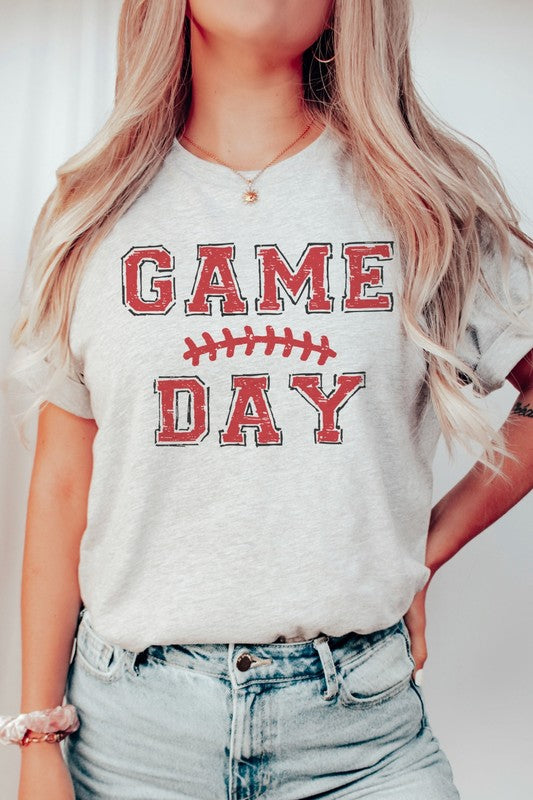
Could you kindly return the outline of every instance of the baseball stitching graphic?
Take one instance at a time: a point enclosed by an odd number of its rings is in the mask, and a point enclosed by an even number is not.
[[[222,330],[223,338],[217,341],[207,331],[201,332],[205,344],[197,344],[189,337],[185,337],[184,341],[188,348],[183,355],[184,359],[190,359],[193,366],[197,366],[202,355],[208,355],[211,361],[216,360],[218,351],[225,350],[227,357],[232,357],[237,346],[245,346],[245,355],[252,355],[256,344],[265,344],[264,355],[271,355],[276,345],[283,345],[282,356],[287,357],[292,353],[293,349],[301,349],[300,360],[306,361],[313,352],[318,354],[317,365],[322,365],[330,358],[334,358],[337,354],[330,346],[328,337],[323,334],[320,338],[320,343],[314,343],[310,331],[304,331],[302,339],[295,338],[290,327],[285,327],[282,335],[277,334],[271,325],[267,325],[265,334],[255,334],[251,325],[244,325],[244,336],[235,336],[226,326]]]

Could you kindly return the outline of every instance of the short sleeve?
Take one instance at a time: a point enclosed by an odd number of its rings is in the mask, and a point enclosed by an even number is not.
[[[94,418],[91,403],[90,392],[85,382],[83,373],[78,364],[72,363],[67,367],[60,368],[52,364],[48,357],[39,357],[38,351],[22,344],[14,351],[8,366],[10,403],[15,410],[37,400],[41,402],[48,401],[73,414],[90,419]]]
[[[48,389],[45,393],[45,399],[69,412],[84,418],[93,418],[90,396],[90,393],[84,381],[83,373],[73,367],[65,372],[55,371]],[[50,365],[45,362],[42,368],[46,376],[50,374]]]
[[[504,311],[489,295],[480,280],[476,288],[472,308],[468,318],[465,331],[457,346],[456,353],[478,376],[482,385],[482,397],[501,387],[510,371],[533,347],[533,310],[532,271],[524,257],[517,249],[512,249],[509,271],[509,292],[520,321],[509,318]],[[501,261],[494,255],[483,254],[481,270],[498,299],[508,308],[503,290],[504,279]]]
[[[54,350],[50,352],[45,331],[29,334],[12,350],[5,373],[6,378],[3,382],[10,407],[15,414],[23,413],[34,404],[48,401],[73,414],[90,419],[94,419],[89,388],[86,384],[81,360],[76,358],[69,347],[69,357],[66,365],[60,364]],[[20,291],[20,307],[27,307],[33,298],[35,290],[32,272],[26,271]]]

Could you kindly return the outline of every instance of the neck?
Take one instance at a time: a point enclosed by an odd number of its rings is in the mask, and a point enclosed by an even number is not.
[[[191,57],[192,83],[191,104],[183,132],[198,145],[237,170],[259,170],[301,134],[313,120],[304,102],[302,88],[302,55],[289,60],[273,63],[271,47],[266,52],[241,42],[207,41],[203,33],[193,22],[191,26]],[[314,121],[306,134],[283,155],[294,155],[313,141],[322,131],[323,125]],[[184,139],[179,139],[183,146],[203,158],[213,160]]]

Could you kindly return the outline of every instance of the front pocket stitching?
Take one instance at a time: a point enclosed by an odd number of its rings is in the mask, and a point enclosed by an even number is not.
[[[79,646],[78,646],[76,651],[77,659],[84,670],[89,674],[105,682],[111,682],[119,677],[120,671],[120,664],[118,663],[119,659],[117,658],[115,652],[115,659],[110,670],[106,671],[101,671],[90,662]]]
[[[353,706],[353,705],[366,706],[376,705],[383,702],[400,693],[409,683],[412,678],[411,673],[393,686],[384,692],[367,698],[361,698],[356,696],[350,692],[345,682],[349,676],[340,672],[340,682],[342,685],[342,691],[340,691],[340,699],[343,704]],[[407,645],[406,639],[402,630],[399,626],[395,631],[364,650],[354,658],[339,664],[339,670],[343,667],[356,664],[356,668],[361,663],[365,663],[371,656],[380,650],[392,641],[392,637],[399,633],[402,637],[403,641]],[[414,663],[411,657],[407,646],[407,653],[412,663]]]
[[[85,638],[89,641],[93,640],[100,648],[103,647],[114,649],[114,645],[110,643],[100,636],[94,629],[84,614],[80,622],[79,628],[84,630],[84,634]],[[79,630],[77,636],[79,638]]]
[[[380,651],[384,647],[390,643],[391,640],[387,635],[373,644],[367,646],[360,652],[351,658],[339,662],[338,667],[340,670],[355,664],[363,663],[374,654]]]
[[[359,706],[368,706],[377,705],[397,695],[408,685],[411,678],[409,675],[382,693],[366,698],[360,698],[350,693],[341,676],[342,690],[339,695],[341,703],[348,706],[358,705]]]

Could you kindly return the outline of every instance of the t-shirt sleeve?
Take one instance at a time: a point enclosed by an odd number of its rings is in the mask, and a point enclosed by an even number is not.
[[[510,295],[523,326],[517,321],[510,319],[500,307],[489,295],[480,280],[477,285],[474,300],[465,331],[456,348],[456,354],[472,368],[482,383],[482,397],[501,387],[510,371],[533,347],[533,309],[532,270],[517,249],[513,248],[511,255],[509,278]],[[493,291],[503,304],[508,307],[503,290],[504,278],[501,260],[495,255],[484,254],[482,258],[481,269]]]
[[[28,335],[25,340],[12,350],[7,366],[7,381],[3,381],[7,391],[8,401],[14,413],[22,413],[34,403],[48,401],[73,414],[90,419],[94,418],[91,402],[90,390],[86,384],[83,370],[84,366],[81,360],[75,357],[70,349],[66,365],[61,365],[56,357],[44,348],[45,332]],[[20,306],[28,305],[30,297],[34,291],[34,284],[32,274],[26,271],[20,291]]]
[[[84,418],[94,418],[91,402],[90,392],[85,382],[81,366],[71,359],[67,367],[58,367],[47,357],[39,357],[36,350],[32,346],[22,345],[16,348],[8,365],[10,370],[11,402],[14,406],[26,407],[37,399],[41,402],[48,401],[69,412]],[[32,356],[32,360],[28,360],[28,356]]]
[[[93,418],[93,413],[91,405],[90,393],[85,383],[83,372],[74,365],[67,370],[62,372],[52,370],[53,378],[45,395],[45,399],[67,411],[84,418]],[[43,365],[43,371],[46,375],[50,374],[51,367],[46,361]]]

